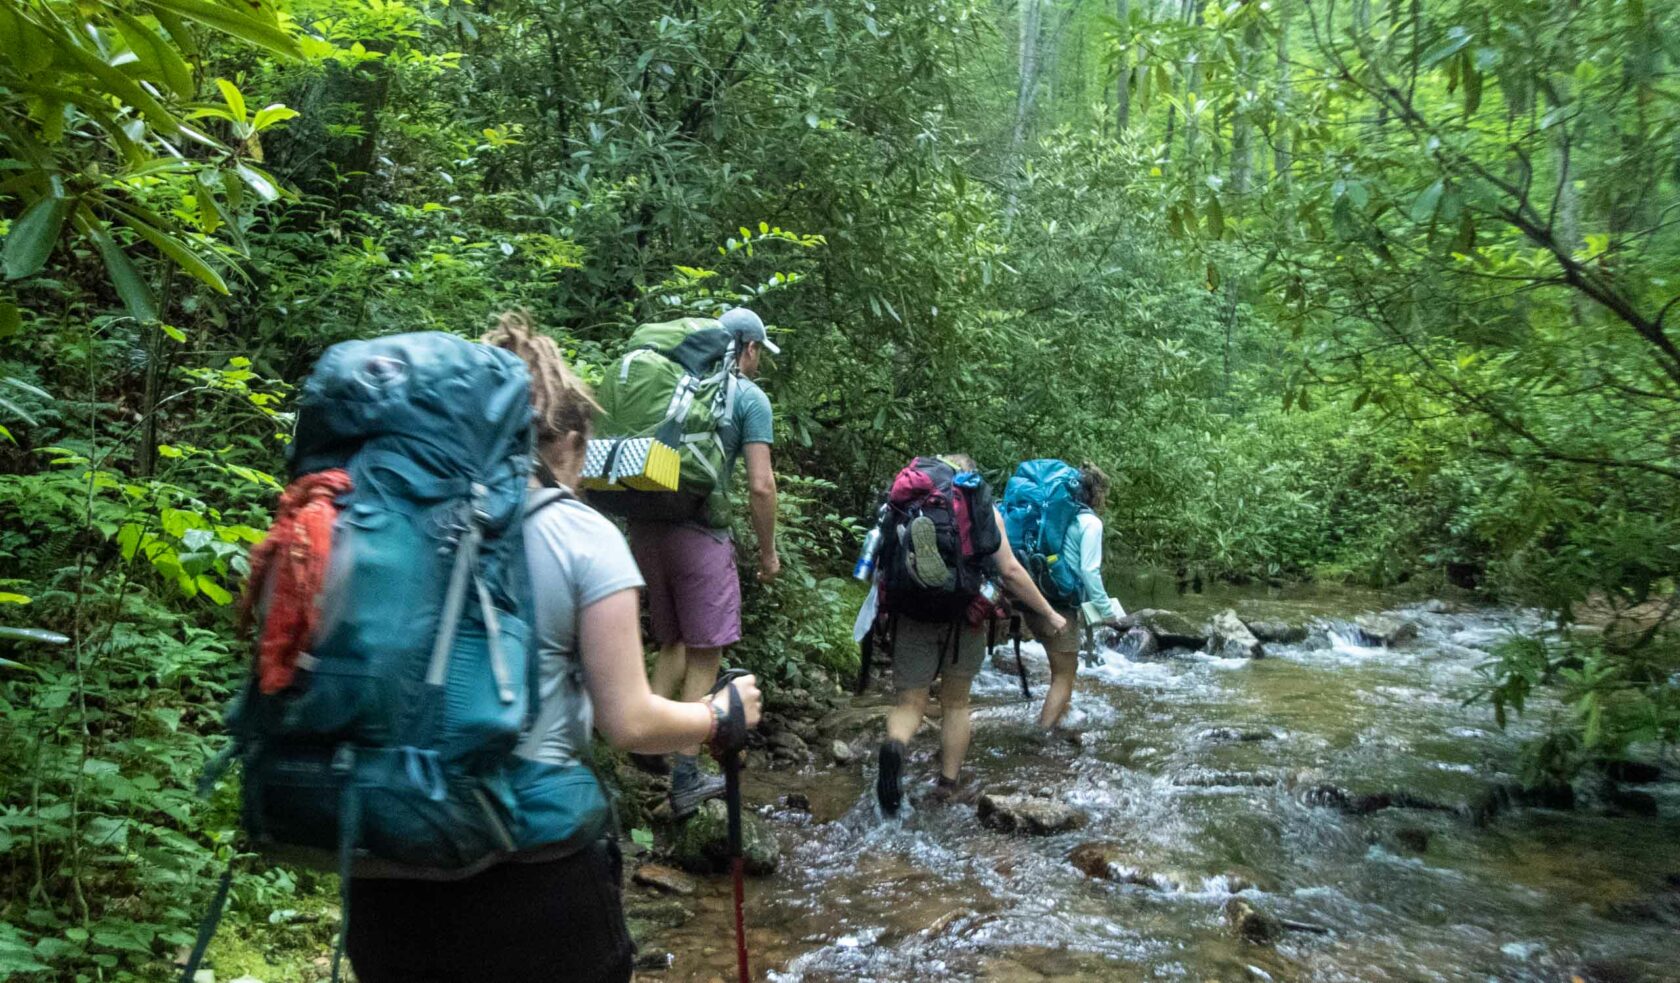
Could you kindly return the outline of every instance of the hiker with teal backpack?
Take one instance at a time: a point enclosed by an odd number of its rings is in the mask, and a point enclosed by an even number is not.
[[[887,736],[878,753],[877,800],[884,815],[896,815],[903,799],[902,775],[907,745],[922,721],[936,677],[940,681],[941,757],[934,798],[942,802],[954,795],[971,737],[970,689],[986,653],[986,622],[994,613],[995,584],[1040,614],[1046,624],[1059,629],[1064,618],[1049,605],[1012,552],[989,488],[971,457],[964,455],[916,458],[896,475],[880,514],[881,535],[875,573],[879,607],[889,641],[896,700],[886,719]]]
[[[1071,705],[1080,648],[1082,618],[1088,625],[1113,624],[1122,616],[1103,583],[1101,568],[1104,526],[1098,514],[1105,506],[1110,482],[1106,474],[1089,462],[1077,469],[1059,460],[1043,459],[1021,463],[1005,489],[1003,512],[1009,543],[1044,594],[1064,618],[1059,628],[1034,612],[1026,612],[1027,623],[1047,651],[1052,678],[1038,722],[1047,732],[1056,730]]]
[[[631,977],[633,949],[623,920],[616,825],[606,792],[587,763],[592,727],[620,748],[656,753],[699,742],[732,757],[758,718],[760,697],[749,676],[704,703],[677,703],[652,695],[643,672],[637,596],[642,580],[617,529],[573,496],[594,405],[553,344],[512,314],[480,345],[435,332],[337,344],[324,355],[302,391],[290,464],[293,478],[265,542],[253,553],[247,605],[262,621],[253,679],[230,717],[234,753],[243,765],[242,824],[254,849],[274,857],[339,871],[345,923],[340,939],[362,981],[623,981]],[[228,874],[184,973],[195,973],[227,895]]]
[[[775,544],[776,486],[771,460],[773,417],[770,402],[756,381],[764,351],[779,354],[757,313],[736,307],[716,319],[694,318],[643,326],[631,335],[629,352],[609,366],[600,392],[604,433],[618,437],[657,436],[666,429],[681,446],[681,479],[675,491],[610,491],[596,497],[601,507],[626,518],[632,551],[646,581],[650,631],[660,649],[652,675],[653,691],[663,696],[679,694],[683,700],[699,699],[715,684],[724,650],[741,640],[741,593],[731,521],[731,485],[737,461],[744,461],[760,583],[774,579],[781,569]],[[669,803],[676,819],[692,814],[705,800],[725,794],[725,779],[700,771],[697,745],[679,749],[672,764],[640,756],[633,760],[647,771],[671,771]]]

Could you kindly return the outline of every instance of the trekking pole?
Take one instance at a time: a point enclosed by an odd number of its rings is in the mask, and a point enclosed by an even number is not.
[[[727,834],[731,869],[735,930],[739,983],[750,983],[750,976],[744,924],[744,869],[740,779],[741,767],[741,750],[737,748],[726,751],[721,760],[726,780]],[[735,679],[749,674],[745,669],[734,668],[725,671],[711,689],[709,696],[728,688],[730,716],[743,713],[741,699],[732,684]]]
[[[860,671],[854,689],[855,695],[861,695],[867,690],[875,649],[877,628],[876,624],[872,624],[861,642],[860,659]]]
[[[1023,699],[1031,700],[1032,696],[1029,685],[1022,655],[1022,618],[1018,615],[1012,615],[1010,622],[1010,629],[1013,641],[1014,653]]]

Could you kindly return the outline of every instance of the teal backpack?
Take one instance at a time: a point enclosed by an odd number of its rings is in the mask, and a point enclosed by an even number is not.
[[[1089,510],[1082,498],[1080,472],[1065,462],[1053,458],[1022,462],[1006,485],[1002,506],[1006,532],[1013,552],[1030,573],[1039,589],[1052,604],[1061,608],[1077,606],[1081,600],[1081,580],[1077,558],[1063,555],[1068,532],[1081,513]]]
[[[337,467],[348,472],[352,490],[339,496],[315,629],[290,684],[266,693],[254,676],[229,714],[232,748],[243,767],[242,824],[253,845],[267,856],[339,871],[347,930],[350,878],[367,860],[400,874],[405,869],[471,874],[516,852],[543,846],[562,853],[599,837],[610,823],[610,809],[595,775],[582,763],[564,766],[518,758],[514,747],[533,721],[540,702],[523,531],[527,486],[534,464],[529,378],[524,364],[510,352],[439,333],[420,333],[336,344],[325,353],[302,389],[289,465],[294,479]],[[221,911],[227,875],[184,978],[190,979]]]

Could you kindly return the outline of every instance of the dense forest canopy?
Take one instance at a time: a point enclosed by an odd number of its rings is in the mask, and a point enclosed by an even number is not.
[[[232,791],[199,802],[192,787],[245,658],[230,606],[283,479],[291,390],[326,346],[348,338],[427,328],[477,336],[497,311],[523,305],[591,374],[640,321],[750,301],[786,350],[770,369],[788,577],[749,590],[747,662],[776,682],[853,660],[839,579],[876,490],[911,453],[972,452],[995,479],[1025,456],[1098,461],[1117,481],[1109,503],[1110,563],[1198,579],[1328,579],[1458,586],[1602,629],[1507,645],[1481,692],[1502,721],[1542,687],[1567,701],[1529,764],[1556,776],[1637,743],[1679,738],[1680,560],[1680,7],[1637,0],[1247,0],[716,2],[301,0],[0,0],[0,625],[0,884],[0,972],[146,978],[188,942],[219,860],[235,849]],[[237,883],[273,907],[300,887],[278,868]]]

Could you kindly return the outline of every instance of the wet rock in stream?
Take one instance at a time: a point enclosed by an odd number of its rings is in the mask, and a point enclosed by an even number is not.
[[[1264,651],[1260,640],[1238,616],[1234,610],[1226,610],[1221,612],[1210,621],[1207,628],[1208,639],[1207,648],[1209,654],[1222,658],[1242,658],[1255,659],[1264,657]]]
[[[725,872],[729,866],[727,808],[721,799],[708,800],[689,820],[670,831],[670,852],[673,862],[683,870],[703,874]],[[767,824],[751,811],[742,810],[742,845],[747,873],[756,876],[768,875],[776,870],[780,861],[780,846]]]
[[[978,801],[978,814],[982,825],[1005,832],[1017,832],[1032,835],[1046,835],[1074,828],[1081,824],[1083,817],[1071,807],[1056,800],[1023,795],[1006,795],[987,793],[981,795]]]
[[[1233,897],[1224,904],[1223,913],[1225,920],[1239,938],[1256,945],[1270,945],[1281,936],[1283,927],[1275,918],[1262,912],[1246,900]]]
[[[1035,647],[1022,649],[1021,660],[1030,682],[1047,682],[1050,677],[1048,659],[1041,648]],[[1000,644],[992,650],[990,660],[992,668],[996,671],[1011,676],[1017,675],[1018,671],[1015,653],[1012,645]]]
[[[1355,620],[1353,627],[1359,643],[1368,647],[1378,647],[1387,648],[1413,641],[1418,637],[1419,626],[1414,622],[1383,615],[1365,615]]]
[[[1138,626],[1147,629],[1163,649],[1179,649],[1199,650],[1207,644],[1208,637],[1204,629],[1177,612],[1161,609],[1142,609],[1121,619],[1119,625],[1123,630]]]
[[[1174,785],[1181,787],[1209,788],[1226,787],[1267,787],[1279,785],[1281,781],[1278,775],[1261,772],[1246,772],[1220,771],[1198,767],[1192,767],[1178,773],[1172,779]]]
[[[1274,739],[1277,735],[1270,730],[1258,729],[1249,729],[1227,726],[1205,728],[1194,737],[1199,742],[1209,744],[1249,743]]]
[[[1251,633],[1263,643],[1274,644],[1297,644],[1305,641],[1309,635],[1309,629],[1304,625],[1294,625],[1280,621],[1255,620],[1244,622]]]
[[[697,886],[693,878],[677,870],[659,864],[645,863],[637,868],[632,877],[633,883],[652,888],[665,893],[686,897],[696,894]]]
[[[1136,660],[1150,658],[1160,653],[1160,646],[1155,636],[1145,627],[1135,626],[1128,629],[1114,644],[1114,650],[1125,658]]]

